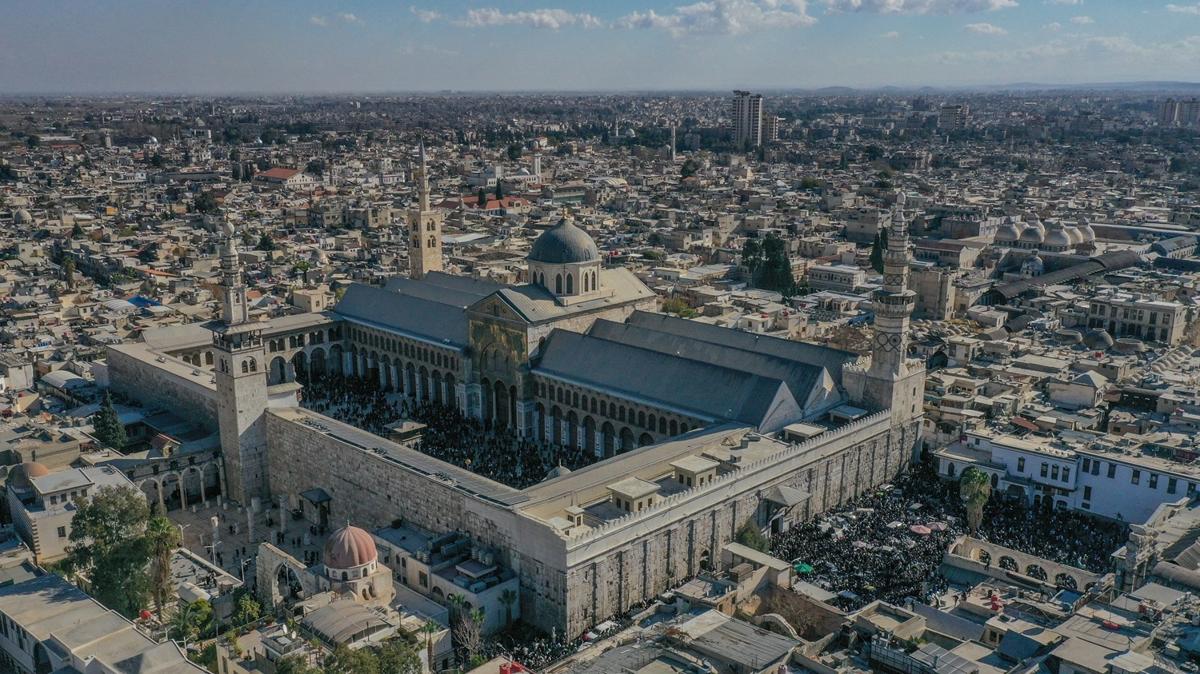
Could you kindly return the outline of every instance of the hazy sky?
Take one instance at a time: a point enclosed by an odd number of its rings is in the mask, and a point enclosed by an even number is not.
[[[454,90],[776,88],[829,86],[998,84],[1016,82],[1068,83],[1143,80],[1200,80],[1200,0],[885,0],[424,0],[363,0],[342,2],[307,0],[10,0],[0,5],[0,92],[321,92]]]

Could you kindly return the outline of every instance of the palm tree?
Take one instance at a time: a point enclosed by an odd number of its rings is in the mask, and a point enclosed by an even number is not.
[[[517,593],[510,589],[506,589],[499,595],[499,601],[505,606],[506,616],[506,625],[512,623],[512,607],[518,598]]]
[[[447,596],[447,600],[450,606],[451,623],[455,622],[460,617],[465,606],[465,596],[455,593]]]
[[[174,552],[181,544],[180,530],[159,511],[147,521],[145,538],[151,552],[152,565],[151,580],[151,588],[155,603],[157,618],[161,623],[162,611],[171,590],[171,558]],[[161,508],[156,504],[156,511]]]
[[[427,663],[428,667],[431,672],[436,671],[434,664],[433,645],[432,636],[441,630],[441,625],[431,620],[425,622],[419,630],[426,635]]]
[[[959,496],[965,506],[968,526],[971,532],[977,532],[982,522],[984,507],[990,498],[991,490],[990,479],[986,473],[974,467],[969,467],[962,472],[959,481]]]

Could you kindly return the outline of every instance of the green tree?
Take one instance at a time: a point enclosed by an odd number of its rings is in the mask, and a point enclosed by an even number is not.
[[[791,297],[795,292],[795,282],[790,261],[786,249],[786,243],[779,237],[771,235],[764,240],[763,247],[763,260],[756,285],[761,288],[778,292],[787,297]]]
[[[689,158],[681,165],[681,178],[688,178],[694,176],[699,170],[700,166],[694,159]]]
[[[886,229],[880,226],[873,241],[869,259],[871,267],[878,273],[882,274],[884,271],[884,258],[883,253],[887,248]]]
[[[75,223],[72,228],[71,233],[71,239],[77,240],[84,235],[84,231],[81,226],[77,223]]]
[[[522,156],[523,148],[518,144],[511,144],[507,149],[507,156],[510,161],[517,161]]]
[[[748,278],[751,284],[755,284],[757,278],[760,270],[765,260],[762,245],[757,239],[750,238],[746,240],[743,246],[741,257],[741,264],[746,270]]]
[[[323,674],[323,670],[317,667],[310,665],[306,659],[300,656],[283,657],[275,663],[275,670],[276,674]]]
[[[768,552],[770,546],[769,541],[751,521],[747,521],[737,532],[737,542],[760,552]]]
[[[180,601],[176,611],[172,617],[169,629],[170,638],[187,643],[202,637],[211,627],[213,616],[213,609],[208,601],[202,599],[189,603]]]
[[[160,510],[150,518],[146,528],[146,536],[151,552],[152,559],[150,580],[157,616],[161,621],[163,609],[173,588],[171,581],[171,559],[174,552],[182,543],[179,529]],[[211,615],[211,606],[208,611]]]
[[[92,495],[75,500],[77,509],[72,519],[65,567],[71,573],[87,577],[92,595],[103,604],[130,618],[135,617],[149,603],[151,585],[148,571],[152,551],[145,534],[150,512],[144,494],[136,488],[105,486]]]
[[[259,619],[262,615],[262,605],[248,590],[239,596],[236,602],[235,609],[230,618],[233,625],[238,626],[246,625]]]
[[[968,527],[973,532],[977,532],[982,523],[984,508],[991,495],[991,484],[987,473],[973,466],[964,470],[959,479],[959,494],[966,510]]]
[[[495,191],[495,198],[498,200],[502,199],[504,194],[502,185],[502,181],[498,180],[496,184]]]
[[[387,641],[377,649],[376,654],[380,673],[388,674],[420,674],[422,669],[419,657],[411,645],[403,639],[397,638]]]
[[[103,445],[121,451],[127,440],[125,430],[113,405],[111,393],[106,391],[101,405],[93,420],[93,436]]]
[[[506,625],[512,623],[512,606],[516,603],[518,596],[516,592],[511,589],[506,589],[499,595],[499,600],[505,608],[505,621]]]
[[[198,212],[203,213],[213,213],[219,208],[215,197],[211,191],[204,191],[195,197],[193,201],[193,209]]]
[[[351,649],[344,645],[339,645],[325,661],[323,669],[328,674],[384,674],[380,668],[378,657],[368,649]]]
[[[439,624],[430,620],[424,623],[420,628],[420,632],[425,635],[427,659],[428,668],[432,671],[437,671],[434,666],[433,635],[437,634],[442,628]]]
[[[481,209],[484,208],[487,202],[487,197],[484,189],[480,187],[477,194],[477,207]]]
[[[75,286],[75,262],[73,258],[66,258],[63,263],[63,274],[64,280],[68,288],[73,289]]]
[[[257,250],[269,252],[275,250],[275,244],[272,238],[264,232],[259,239],[256,246]]]

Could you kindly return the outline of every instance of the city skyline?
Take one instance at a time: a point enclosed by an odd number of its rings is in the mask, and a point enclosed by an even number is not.
[[[648,0],[555,3],[518,0],[480,4],[457,1],[390,4],[373,0],[339,3],[252,3],[218,0],[200,6],[136,1],[121,3],[46,2],[15,7],[6,13],[12,30],[0,49],[0,91],[7,93],[349,93],[425,91],[572,91],[772,89],[993,86],[1025,82],[1068,85],[1108,82],[1195,80],[1194,64],[1200,57],[1200,4],[1193,2],[1090,0],[711,0],[703,2]]]

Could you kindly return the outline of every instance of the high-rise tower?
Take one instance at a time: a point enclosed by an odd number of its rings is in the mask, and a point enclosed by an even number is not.
[[[265,353],[260,329],[248,321],[245,287],[235,245],[235,231],[228,221],[223,226],[224,237],[221,259],[222,278],[221,287],[224,300],[223,323],[212,332],[216,355],[215,372],[218,426],[225,471],[225,494],[245,505],[250,505],[253,499],[266,494],[266,443],[262,417],[268,403]]]
[[[423,141],[419,145],[419,165],[413,172],[413,177],[417,187],[418,197],[416,207],[409,210],[408,219],[410,230],[410,278],[419,279],[429,272],[442,270],[442,214],[430,208],[428,172],[425,148]]]
[[[759,147],[762,143],[763,133],[763,96],[759,94],[753,94],[747,91],[735,90],[732,105],[733,134],[735,145],[742,150]]]

